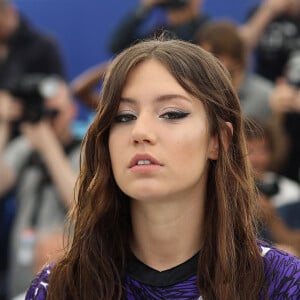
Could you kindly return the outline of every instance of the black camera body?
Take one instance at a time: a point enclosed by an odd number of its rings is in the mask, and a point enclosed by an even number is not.
[[[10,93],[22,104],[23,112],[21,118],[18,122],[26,122],[35,123],[39,121],[46,116],[50,116],[55,115],[58,111],[47,109],[45,105],[45,101],[56,94],[61,80],[58,76],[48,76],[37,74],[33,75],[28,75],[20,80],[10,89]]]
[[[163,2],[157,5],[160,7],[166,8],[169,9],[178,9],[183,7],[187,5],[190,1],[191,0],[168,0],[164,2]]]
[[[278,180],[276,179],[273,180],[268,182],[257,182],[256,185],[258,189],[261,193],[267,197],[271,197],[274,196],[279,193],[279,189]]]

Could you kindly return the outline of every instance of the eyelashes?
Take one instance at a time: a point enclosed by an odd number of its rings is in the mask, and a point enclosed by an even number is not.
[[[123,113],[118,115],[115,117],[115,122],[118,123],[124,123],[132,121],[137,119],[137,117],[133,114],[127,113]]]
[[[181,119],[187,117],[190,113],[179,111],[169,111],[171,112],[167,112],[159,116],[159,118],[162,118],[172,120]]]
[[[181,111],[177,111],[173,110],[175,111],[169,111],[159,115],[159,118],[169,120],[177,120],[182,119],[188,116],[191,113]],[[135,120],[138,118],[135,114],[131,113],[121,113],[115,117],[115,122],[118,123],[127,123]]]

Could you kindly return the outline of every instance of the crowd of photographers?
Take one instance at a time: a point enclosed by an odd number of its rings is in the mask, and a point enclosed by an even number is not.
[[[76,138],[70,127],[77,113],[73,95],[77,95],[85,103],[96,103],[94,90],[107,66],[103,63],[81,75],[69,87],[64,78],[64,69],[57,42],[33,28],[8,0],[0,0],[0,223],[0,242],[3,246],[0,255],[0,299],[12,299],[26,290],[32,277],[50,257],[55,260],[63,243],[63,229],[67,213],[73,202],[74,187],[79,168],[80,140]],[[217,57],[228,70],[240,99],[243,113],[255,122],[258,126],[247,125],[246,132],[250,158],[260,197],[261,236],[300,256],[300,59],[300,0],[263,0],[249,12],[248,18],[242,26],[229,21],[212,20],[203,12],[201,0],[140,0],[138,4],[116,27],[107,46],[113,55],[141,39],[162,34],[196,43]],[[145,32],[142,27],[156,10],[165,13],[160,23]]]
[[[4,0],[0,0],[0,187],[0,241],[1,245],[0,264],[0,299],[10,299],[25,291],[34,273],[43,265],[50,254],[54,257],[58,255],[57,250],[62,248],[63,235],[62,230],[64,225],[67,212],[72,203],[73,197],[73,190],[79,167],[79,157],[80,141],[74,135],[71,129],[71,124],[76,116],[76,106],[64,77],[63,61],[60,55],[59,46],[54,39],[32,27],[11,2]]]

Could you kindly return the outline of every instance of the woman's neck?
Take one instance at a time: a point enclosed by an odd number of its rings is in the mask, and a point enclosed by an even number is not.
[[[173,199],[165,202],[161,201],[153,203],[132,200],[132,223],[133,229],[132,250],[136,257],[147,265],[157,270],[161,271],[169,269],[182,263],[192,257],[200,249],[201,243],[201,231],[203,215],[203,201],[200,199],[187,200],[179,201]]]

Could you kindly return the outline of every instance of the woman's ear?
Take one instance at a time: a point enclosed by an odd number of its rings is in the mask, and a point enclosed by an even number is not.
[[[230,143],[231,143],[232,138],[233,134],[233,127],[231,122],[225,122],[225,123],[229,130],[224,130],[224,132],[222,132],[225,144],[226,150],[226,152],[228,148]]]
[[[218,134],[216,134],[210,138],[208,156],[208,158],[212,160],[217,160],[219,155],[219,141]],[[233,133],[233,128],[232,123],[229,122],[225,122],[228,128],[225,128],[221,130],[221,140],[223,140],[226,151],[227,150],[231,141],[231,140]]]

